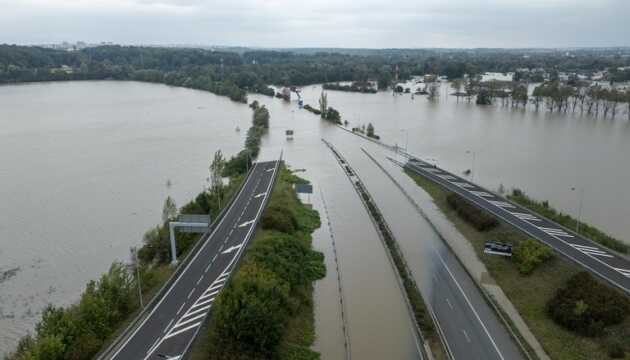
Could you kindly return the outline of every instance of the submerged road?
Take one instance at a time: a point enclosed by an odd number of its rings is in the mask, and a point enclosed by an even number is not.
[[[110,359],[122,360],[155,359],[180,359],[187,351],[204,321],[210,313],[213,302],[227,282],[242,256],[249,241],[252,237],[263,210],[270,196],[279,167],[280,161],[256,163],[231,206],[211,233],[205,234],[201,239],[204,243],[172,284],[163,297],[130,335],[120,340]]]
[[[549,246],[555,251],[569,259],[593,274],[608,282],[614,286],[630,294],[630,261],[614,253],[610,250],[564,227],[500,196],[462,178],[412,156],[404,167],[422,176],[463,197],[468,201],[485,210],[530,236]]]
[[[488,303],[482,292],[451,250],[444,242],[425,217],[416,202],[395,177],[391,174],[368,151],[363,152],[372,160],[362,166],[368,176],[364,177],[368,189],[371,187],[379,207],[383,208],[383,215],[389,224],[397,239],[429,309],[433,314],[441,336],[454,360],[517,360],[525,358],[520,348],[494,310]],[[375,164],[380,170],[372,169]]]

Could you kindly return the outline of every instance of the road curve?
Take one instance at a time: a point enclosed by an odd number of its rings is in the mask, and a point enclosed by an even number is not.
[[[210,313],[213,302],[229,279],[232,272],[240,260],[260,218],[262,212],[271,194],[274,182],[279,170],[280,161],[256,163],[231,206],[211,233],[204,234],[201,240],[203,244],[198,251],[149,314],[134,330],[131,335],[122,339],[108,359],[117,360],[180,359],[187,351],[204,321]]]
[[[602,246],[563,227],[556,223],[475,184],[431,164],[411,156],[409,161],[405,164],[406,168],[463,197],[468,201],[485,210],[522,231],[528,235],[551,247],[553,250],[574,262],[588,271],[630,295],[630,261]]]

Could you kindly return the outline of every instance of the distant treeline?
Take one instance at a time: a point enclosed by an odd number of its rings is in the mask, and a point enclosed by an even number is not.
[[[430,74],[444,75],[451,79],[487,72],[502,72],[515,71],[520,68],[542,68],[550,72],[555,71],[588,73],[608,69],[619,79],[627,78],[628,73],[616,69],[630,66],[629,49],[593,50],[574,50],[568,57],[566,51],[502,50],[389,50],[320,52],[306,51],[277,51],[263,50],[238,52],[201,49],[116,46],[93,47],[71,52],[46,48],[9,45],[0,45],[0,83],[44,81],[105,79],[134,80],[155,82],[204,90],[229,97],[234,101],[247,102],[247,91],[271,95],[275,93],[268,85],[302,85],[348,81],[377,81],[379,89],[388,88],[395,79],[402,80],[409,79],[411,75]]]

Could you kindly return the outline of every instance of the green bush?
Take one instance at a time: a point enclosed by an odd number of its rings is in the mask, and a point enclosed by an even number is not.
[[[495,217],[468,202],[463,198],[457,194],[453,193],[449,193],[447,196],[447,202],[451,208],[455,210],[458,214],[460,216],[478,230],[481,231],[487,231],[493,229],[499,224]]]
[[[311,249],[310,233],[320,225],[318,213],[301,204],[290,184],[304,181],[283,169],[280,174],[269,204],[262,217],[262,226],[264,231],[258,233],[247,252],[241,267],[213,306],[213,319],[209,331],[210,357],[214,359],[277,359],[284,353],[284,358],[301,359],[317,358],[317,354],[299,344],[288,348],[285,338],[290,320],[306,308],[313,308],[310,290],[312,282],[325,276],[324,255]]]
[[[548,302],[547,307],[550,317],[557,323],[572,331],[584,336],[597,336],[602,335],[606,327],[623,322],[630,312],[630,303],[626,297],[608,286],[601,284],[586,272],[580,272],[567,281],[566,286],[558,290],[555,296]]]
[[[42,318],[36,326],[34,338],[28,337],[21,340],[15,353],[9,355],[6,359],[17,360],[59,360],[88,359],[97,353],[103,343],[114,331],[120,322],[128,316],[138,307],[135,283],[124,265],[119,263],[114,263],[107,274],[103,275],[98,281],[91,281],[88,285],[79,302],[66,308],[49,306],[43,311]]]
[[[268,208],[263,215],[261,219],[261,224],[263,229],[270,230],[275,230],[286,233],[293,233],[296,231],[296,227],[295,220],[291,213],[288,210],[279,208]]]
[[[519,272],[524,275],[529,275],[541,264],[553,257],[553,253],[551,249],[535,240],[529,239],[522,242],[517,245],[514,251],[513,258],[516,261]]]
[[[221,350],[212,355],[215,359],[232,359],[236,353],[242,358],[258,359],[269,358],[274,354],[282,338],[286,322],[289,315],[286,310],[289,300],[289,285],[273,273],[253,263],[248,263],[243,265],[218,298],[213,307],[213,331],[212,338],[216,349]]]

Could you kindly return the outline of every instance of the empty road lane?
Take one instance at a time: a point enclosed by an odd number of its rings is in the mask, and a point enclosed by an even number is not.
[[[280,161],[256,163],[230,208],[212,232],[203,236],[204,243],[157,304],[139,325],[128,337],[122,339],[109,358],[119,360],[179,358],[187,351],[204,321],[209,314],[214,301],[229,279],[232,272],[237,265],[246,247],[254,232],[258,221],[271,193]]]
[[[477,185],[433,165],[416,158],[411,157],[404,167],[444,187],[448,190],[458,194],[477,206],[485,210],[550,247],[587,270],[627,293],[630,293],[630,261],[614,253],[608,249],[557,224],[529,210]]]

